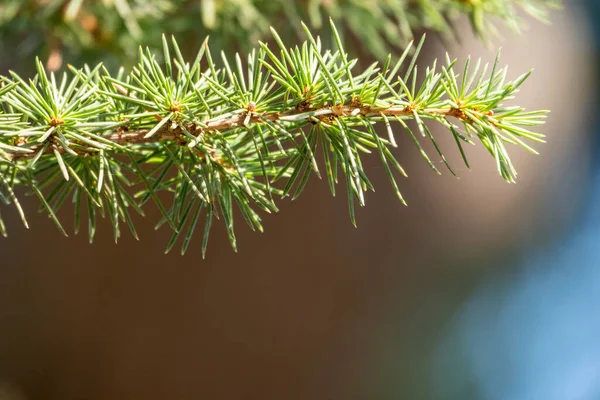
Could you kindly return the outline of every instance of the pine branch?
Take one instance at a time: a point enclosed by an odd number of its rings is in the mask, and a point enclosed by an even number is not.
[[[0,200],[16,207],[27,227],[25,216],[16,195],[25,187],[38,197],[42,208],[66,236],[57,214],[67,199],[73,200],[77,233],[84,208],[87,214],[90,241],[94,238],[97,215],[110,218],[117,240],[124,222],[137,239],[131,211],[144,215],[142,207],[151,199],[163,215],[157,226],[168,225],[173,232],[167,251],[181,238],[184,253],[202,216],[205,221],[201,248],[205,254],[213,218],[223,218],[232,246],[236,248],[233,211],[234,203],[251,228],[263,231],[259,211],[276,212],[275,196],[298,198],[311,175],[326,176],[334,196],[339,179],[345,181],[351,222],[356,225],[354,208],[365,204],[365,192],[374,189],[362,164],[365,153],[377,152],[398,198],[403,202],[394,174],[406,175],[390,149],[396,146],[395,127],[408,134],[434,172],[441,173],[422,147],[418,135],[432,142],[439,158],[454,174],[425,121],[442,124],[454,138],[467,168],[468,164],[463,147],[477,138],[495,159],[500,175],[510,183],[517,177],[504,144],[517,144],[535,153],[525,141],[542,142],[543,135],[528,130],[543,123],[546,111],[528,112],[521,108],[502,105],[513,98],[530,73],[508,82],[506,68],[500,68],[498,58],[491,67],[467,60],[459,75],[449,57],[441,68],[434,62],[419,78],[416,60],[424,40],[413,49],[412,43],[395,63],[389,55],[383,66],[376,63],[358,74],[353,73],[357,60],[348,58],[334,24],[330,23],[337,49],[326,49],[305,25],[306,43],[289,49],[273,29],[276,50],[263,43],[249,55],[245,64],[237,54],[232,62],[222,53],[222,68],[217,67],[206,40],[192,63],[185,61],[174,37],[170,43],[163,37],[163,66],[151,50],[139,51],[138,64],[129,73],[122,69],[114,76],[101,65],[79,69],[73,67],[59,79],[37,60],[37,75],[28,82],[14,73],[1,79],[0,97]],[[387,128],[383,137],[374,128],[379,123]],[[0,221],[0,231],[6,234],[4,224]]]

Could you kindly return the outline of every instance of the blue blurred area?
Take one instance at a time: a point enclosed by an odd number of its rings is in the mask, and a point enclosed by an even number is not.
[[[435,399],[464,398],[465,393],[477,393],[476,399],[529,399],[533,400],[600,399],[600,297],[600,209],[596,207],[588,213],[589,219],[576,233],[567,237],[561,245],[520,259],[520,273],[514,276],[500,278],[492,276],[478,288],[456,319],[450,334],[440,346],[433,381]],[[595,199],[600,203],[600,175],[595,181]],[[456,368],[457,363],[463,364],[468,372]]]
[[[587,185],[588,191],[578,222],[562,236],[545,247],[535,249],[511,262],[512,275],[506,275],[506,265],[498,265],[474,292],[455,318],[436,351],[431,383],[433,399],[583,400],[600,399],[600,130],[594,135],[593,162],[594,171]],[[593,21],[600,21],[600,1],[586,0]],[[595,48],[600,51],[600,24],[594,23],[592,27],[596,39]]]

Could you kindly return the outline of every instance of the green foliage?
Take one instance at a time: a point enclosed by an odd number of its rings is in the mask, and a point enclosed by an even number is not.
[[[319,31],[331,15],[343,34],[359,39],[363,48],[382,60],[391,50],[398,50],[411,39],[413,28],[424,28],[441,33],[447,37],[453,37],[453,24],[463,16],[469,19],[475,32],[484,38],[496,33],[495,20],[502,21],[517,31],[523,22],[517,15],[522,12],[541,20],[547,20],[548,10],[560,6],[560,0],[307,0],[299,1],[277,0],[6,0],[0,2],[0,42],[9,43],[20,52],[19,57],[35,54],[49,58],[48,66],[53,69],[59,66],[62,54],[72,62],[95,61],[128,66],[135,57],[138,44],[149,45],[153,51],[161,48],[161,33],[185,34],[185,42],[181,43],[183,49],[197,46],[196,38],[203,38],[210,33],[213,44],[216,48],[249,51],[256,42],[269,36],[269,26],[273,25],[286,41],[294,41],[301,35],[300,20],[307,21],[312,31]],[[328,46],[333,45],[333,39],[324,29],[324,43]]]
[[[307,41],[289,49],[273,29],[274,47],[262,43],[244,60],[238,55],[230,59],[221,53],[221,69],[217,65],[206,40],[192,62],[185,60],[175,39],[163,39],[162,65],[152,51],[140,49],[136,67],[112,74],[102,66],[73,68],[59,76],[47,73],[38,59],[36,77],[26,80],[13,73],[3,79],[0,91],[0,200],[16,207],[26,225],[26,219],[16,195],[26,188],[39,198],[41,207],[66,236],[57,214],[67,200],[73,203],[76,233],[83,215],[87,215],[90,242],[94,238],[97,216],[110,218],[116,241],[124,223],[137,238],[131,213],[142,214],[145,203],[153,200],[163,216],[156,226],[167,225],[173,232],[167,251],[180,239],[184,253],[198,225],[203,226],[202,248],[205,253],[213,219],[224,221],[232,245],[235,249],[234,207],[252,229],[262,230],[260,212],[277,212],[275,198],[283,196],[299,197],[311,175],[326,178],[335,196],[339,180],[345,184],[351,220],[355,225],[354,206],[364,206],[366,192],[374,189],[363,166],[364,155],[376,152],[400,201],[404,202],[394,175],[406,175],[390,148],[396,146],[395,134],[405,132],[412,140],[425,161],[439,174],[438,168],[419,143],[424,139],[432,142],[439,158],[452,173],[426,122],[442,124],[454,138],[468,168],[462,145],[480,141],[495,159],[500,175],[510,183],[516,178],[505,144],[517,144],[533,151],[524,141],[542,142],[542,136],[528,129],[543,122],[545,111],[528,112],[517,106],[507,107],[502,104],[513,97],[530,73],[508,81],[506,68],[500,68],[498,60],[490,67],[469,60],[457,71],[456,62],[447,57],[442,67],[436,62],[418,76],[416,62],[423,40],[414,49],[410,45],[397,61],[388,56],[383,65],[375,63],[363,71],[355,72],[356,59],[349,59],[332,22],[335,48],[327,48],[304,26]],[[385,128],[383,137],[374,129],[377,124]],[[0,229],[6,235],[3,222]]]

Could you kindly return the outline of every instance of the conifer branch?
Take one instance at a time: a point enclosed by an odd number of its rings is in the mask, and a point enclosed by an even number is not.
[[[542,142],[543,135],[528,130],[543,123],[546,111],[529,112],[517,106],[508,107],[503,104],[512,99],[530,73],[509,81],[497,58],[492,67],[468,60],[458,74],[454,62],[447,55],[444,66],[431,65],[420,78],[416,62],[423,40],[413,49],[412,43],[396,62],[389,55],[383,66],[376,63],[357,74],[353,72],[357,60],[348,58],[334,23],[330,23],[337,48],[327,50],[305,25],[306,41],[300,46],[289,49],[272,29],[276,49],[263,43],[243,61],[238,54],[231,60],[221,53],[222,68],[218,68],[206,40],[192,63],[185,60],[174,37],[170,42],[163,37],[162,65],[151,50],[139,50],[138,63],[129,73],[122,68],[115,76],[101,65],[79,69],[73,67],[60,78],[47,71],[38,59],[36,77],[27,81],[11,72],[10,77],[3,77],[0,89],[0,201],[14,205],[28,226],[17,195],[25,187],[39,198],[41,206],[65,236],[66,231],[59,220],[59,211],[68,198],[74,203],[76,233],[85,209],[90,242],[95,235],[97,215],[110,218],[117,240],[124,222],[137,239],[131,211],[143,215],[142,206],[151,199],[163,215],[157,226],[168,225],[173,232],[167,251],[181,238],[184,253],[200,220],[205,219],[201,249],[205,253],[213,218],[223,218],[232,246],[236,248],[233,211],[234,203],[251,228],[262,231],[260,212],[276,212],[275,196],[298,198],[312,174],[326,178],[334,195],[339,179],[346,183],[348,205],[352,223],[356,225],[354,208],[365,204],[365,192],[374,189],[363,166],[363,155],[373,152],[379,155],[397,197],[404,203],[394,174],[407,175],[392,153],[398,131],[407,133],[431,169],[440,172],[417,137],[431,141],[438,157],[453,174],[426,121],[442,124],[452,136],[468,168],[463,145],[479,140],[495,159],[499,173],[507,182],[515,182],[516,174],[505,145],[514,143],[534,152],[526,141]],[[386,128],[383,137],[374,129],[378,123]],[[0,222],[0,232],[6,233],[4,223]]]

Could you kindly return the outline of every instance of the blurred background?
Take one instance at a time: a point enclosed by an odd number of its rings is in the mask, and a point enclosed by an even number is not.
[[[531,21],[521,35],[506,29],[487,46],[474,36],[467,20],[455,24],[458,38],[430,35],[419,63],[424,66],[448,52],[462,62],[469,55],[492,61],[499,46],[512,78],[534,67],[536,71],[520,92],[517,103],[528,108],[553,110],[542,130],[548,141],[536,157],[517,147],[510,150],[520,175],[517,185],[508,185],[497,175],[494,161],[481,145],[466,149],[473,170],[461,169],[460,155],[444,130],[434,132],[461,178],[433,174],[407,137],[398,136],[398,156],[410,177],[400,183],[409,207],[400,206],[377,159],[370,159],[370,178],[378,191],[368,195],[367,207],[357,211],[358,229],[350,225],[345,198],[331,198],[326,181],[312,180],[298,201],[280,200],[281,214],[264,216],[265,234],[257,234],[238,224],[238,254],[231,250],[223,226],[215,224],[206,260],[202,260],[199,242],[183,256],[162,253],[170,235],[165,229],[153,231],[159,212],[147,206],[148,217],[137,221],[141,242],[126,236],[114,245],[110,224],[103,220],[92,246],[85,235],[63,238],[48,218],[33,213],[38,203],[27,197],[31,229],[27,232],[10,210],[2,210],[11,234],[0,242],[0,399],[383,399],[538,399],[581,400],[600,399],[600,147],[597,112],[599,30],[600,6],[596,0],[573,0],[551,15],[552,25]],[[0,73],[13,69],[27,77],[38,54],[50,69],[103,60],[110,68],[134,62],[130,52],[138,41],[152,45],[164,30],[186,41],[185,50],[193,54],[211,26],[212,1],[199,2],[198,23],[167,18],[165,24],[151,27],[127,18],[129,3],[153,15],[169,9],[143,8],[144,2],[114,1],[116,11],[86,15],[56,6],[56,1],[19,2],[2,0],[0,11]],[[250,28],[260,26],[251,10],[239,6],[223,19],[228,22],[213,28],[214,45],[231,51],[247,49],[247,40],[261,36]],[[366,66],[380,52],[356,32],[347,35]],[[279,19],[278,30],[291,39],[298,28]]]

